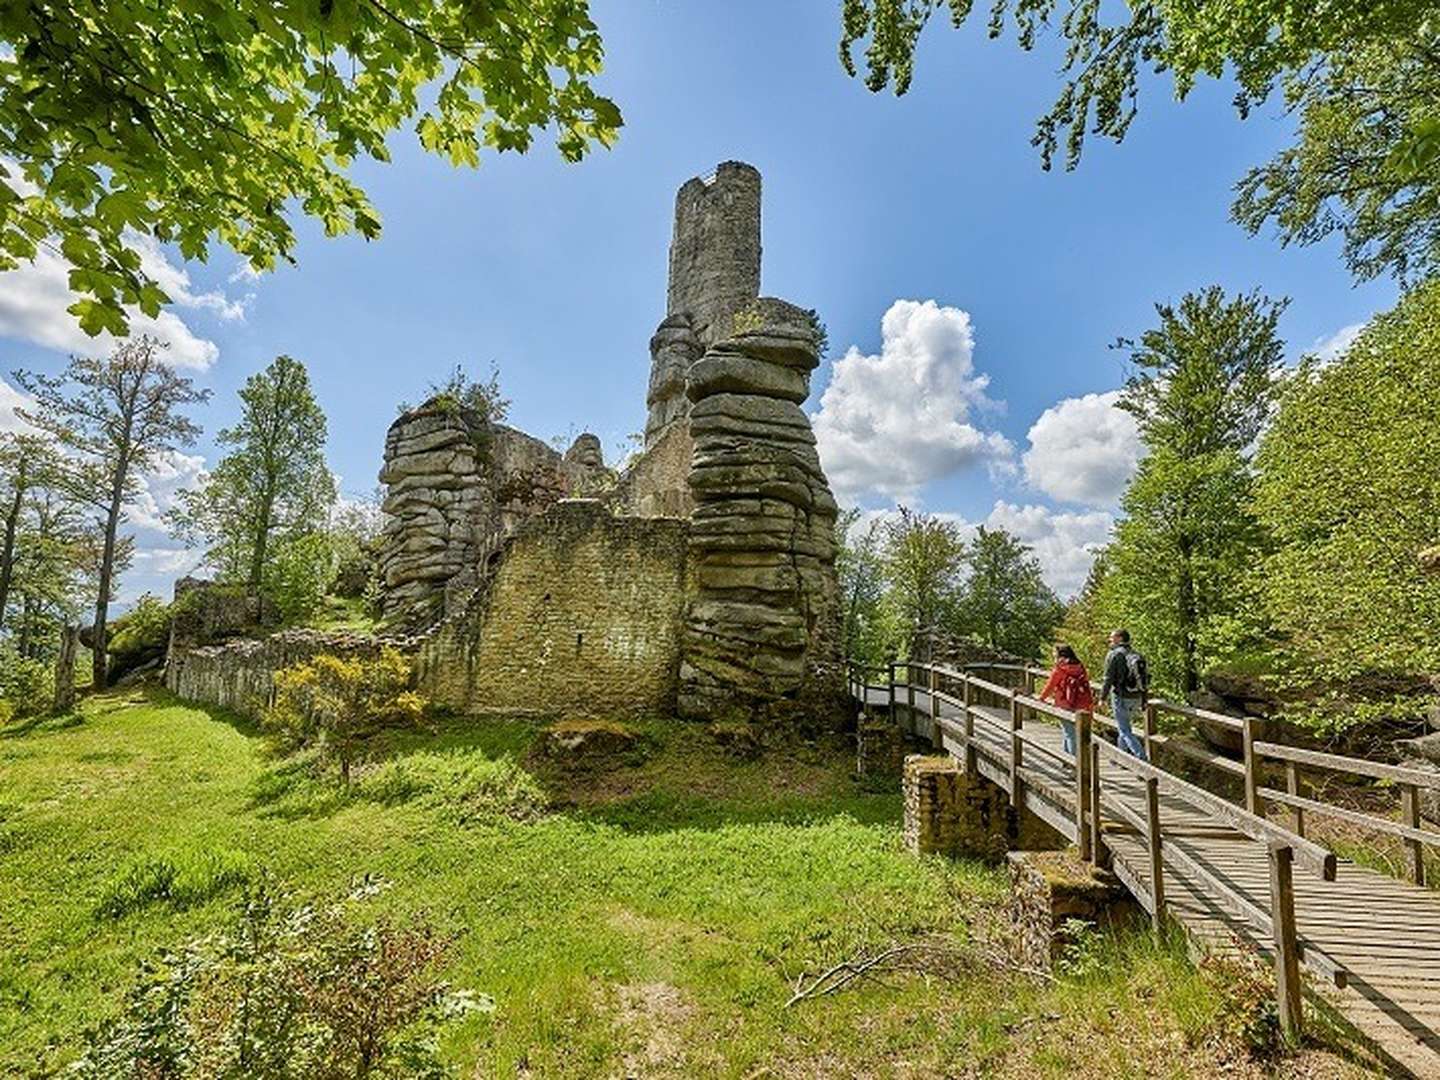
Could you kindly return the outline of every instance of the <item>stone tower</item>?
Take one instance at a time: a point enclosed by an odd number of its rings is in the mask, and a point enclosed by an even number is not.
[[[724,162],[710,176],[688,180],[677,192],[672,241],[670,248],[667,315],[686,314],[703,348],[733,333],[728,318],[759,296],[761,265],[761,177],[757,168],[743,162]]]
[[[754,302],[759,295],[761,256],[761,179],[758,169],[739,161],[720,164],[710,176],[690,179],[677,191],[670,253],[666,316],[651,343],[652,372],[647,402],[646,447],[654,447],[676,421],[689,415],[684,386],[688,369],[710,345],[735,333],[734,315]]]

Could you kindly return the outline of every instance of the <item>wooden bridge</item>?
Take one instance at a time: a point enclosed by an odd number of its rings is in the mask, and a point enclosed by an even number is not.
[[[1440,845],[1440,834],[1422,827],[1419,789],[1440,787],[1440,775],[1260,741],[1250,721],[1156,700],[1144,710],[1144,739],[1150,759],[1176,754],[1235,776],[1246,806],[1116,748],[1104,736],[1109,717],[1059,709],[1032,696],[1039,670],[1000,664],[955,668],[904,661],[881,670],[885,682],[867,682],[876,669],[852,668],[851,693],[870,708],[887,709],[901,727],[945,750],[1008,793],[1012,803],[1032,812],[1077,846],[1082,858],[1109,866],[1160,928],[1167,919],[1178,921],[1198,944],[1223,949],[1243,941],[1274,960],[1281,1025],[1292,1038],[1301,1031],[1303,968],[1318,1001],[1339,1010],[1398,1074],[1440,1078],[1440,895],[1424,886],[1423,845]],[[1305,835],[1306,816],[1328,815],[1399,837],[1407,849],[1412,881],[1405,882],[1340,858]],[[1301,793],[1304,773],[1324,770],[1390,781],[1399,788],[1403,805],[1402,822],[1329,804]],[[1159,716],[1173,714],[1234,728],[1245,752],[1241,763],[1156,731]],[[1266,760],[1284,763],[1285,790],[1267,786]],[[1075,725],[1076,754],[1062,749],[1061,721]],[[1268,818],[1271,804],[1289,809],[1288,826]]]

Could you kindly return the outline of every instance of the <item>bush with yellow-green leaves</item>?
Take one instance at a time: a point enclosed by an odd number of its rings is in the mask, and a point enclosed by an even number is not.
[[[375,657],[339,657],[325,653],[275,673],[276,698],[264,717],[267,728],[287,750],[314,747],[338,765],[342,783],[348,787],[353,763],[362,756],[373,739],[384,731],[418,726],[424,714],[426,700],[412,689],[413,667],[409,659],[393,648],[386,647]]]

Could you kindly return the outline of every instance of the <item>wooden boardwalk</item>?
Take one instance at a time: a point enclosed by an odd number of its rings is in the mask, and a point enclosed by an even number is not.
[[[1156,911],[1153,860],[1162,863],[1160,905],[1166,917],[1180,922],[1195,941],[1212,948],[1233,947],[1237,938],[1272,958],[1287,946],[1275,923],[1275,848],[1283,845],[1287,891],[1293,898],[1293,944],[1297,962],[1311,975],[1310,986],[1346,1018],[1400,1076],[1440,1077],[1440,893],[1335,858],[1322,848],[1266,821],[1270,834],[1240,808],[1159,769],[1148,769],[1095,734],[1089,760],[1099,766],[1099,777],[1077,776],[1076,759],[1063,751],[1058,710],[1013,693],[1002,706],[999,686],[948,671],[961,686],[958,694],[898,683],[895,690],[856,683],[855,690],[871,707],[895,705],[896,718],[913,733],[945,749],[1008,792],[1067,839],[1082,843],[1082,854],[1103,848],[1115,873],[1147,911]],[[1092,793],[1099,789],[1098,836],[1094,818],[1079,822],[1081,784]],[[1148,820],[1160,822],[1154,850],[1148,837]]]

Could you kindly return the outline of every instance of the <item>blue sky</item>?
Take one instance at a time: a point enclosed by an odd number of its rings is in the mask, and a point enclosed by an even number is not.
[[[1288,139],[1293,123],[1273,104],[1245,123],[1235,118],[1226,85],[1203,84],[1182,107],[1156,82],[1123,146],[1093,141],[1078,172],[1043,173],[1028,138],[1058,87],[1054,49],[1025,55],[1011,41],[985,41],[982,20],[958,33],[937,21],[923,40],[914,88],[903,98],[868,93],[836,61],[838,2],[601,2],[592,7],[608,46],[603,89],[621,105],[627,122],[617,147],[568,166],[543,142],[525,156],[486,156],[479,171],[460,171],[420,152],[410,131],[395,135],[393,163],[356,169],[385,221],[380,241],[327,240],[302,223],[298,267],[246,281],[228,251],[188,268],[189,285],[164,326],[216,399],[200,416],[208,438],[156,477],[133,517],[144,555],[121,585],[122,599],[148,588],[164,592],[187,558],[155,525],[155,511],[215,453],[208,437],[235,417],[235,388],[280,351],[306,362],[330,422],[329,460],[350,493],[373,488],[385,429],[401,400],[415,401],[456,362],[483,372],[498,364],[516,425],[542,437],[597,431],[611,455],[624,436],[643,427],[648,339],[663,311],[671,206],[678,184],[728,158],[750,161],[764,174],[763,291],[818,308],[829,329],[832,360],[816,373],[810,409],[817,412],[836,361],[858,350],[820,428],[843,497],[877,510],[903,498],[928,510],[1012,526],[1033,544],[1062,593],[1084,578],[1084,545],[1103,539],[1133,446],[1101,397],[1124,380],[1123,360],[1106,345],[1153,322],[1153,303],[1211,283],[1293,298],[1281,328],[1296,355],[1393,303],[1392,283],[1352,284],[1333,244],[1289,250],[1228,223],[1231,185]],[[68,350],[87,345],[69,324],[53,267],[0,276],[0,377],[18,365],[58,370]],[[841,434],[874,428],[875,439],[837,451]],[[899,300],[936,305],[898,307],[887,351],[881,321]],[[918,415],[933,423],[934,438],[915,436]]]

